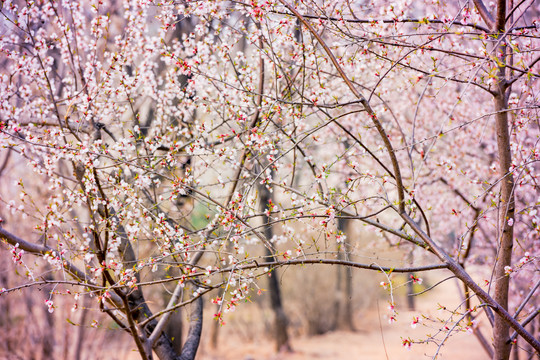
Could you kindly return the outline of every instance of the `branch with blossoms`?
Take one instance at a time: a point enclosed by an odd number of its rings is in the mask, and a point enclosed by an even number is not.
[[[493,346],[476,334],[486,350],[503,359],[512,346],[510,328],[537,351],[540,345],[519,315],[533,319],[538,286],[531,274],[538,259],[538,150],[538,33],[533,10],[521,3],[508,10],[504,1],[486,5],[480,0],[462,4],[443,2],[422,6],[384,1],[371,5],[348,1],[291,3],[285,0],[241,2],[184,2],[154,5],[143,1],[125,0],[121,2],[69,3],[11,1],[0,9],[7,37],[0,39],[0,146],[10,150],[0,167],[0,202],[7,208],[6,224],[13,232],[0,228],[0,235],[8,243],[17,266],[33,276],[41,266],[23,261],[29,253],[56,265],[56,279],[35,278],[5,290],[5,296],[17,289],[55,283],[60,287],[78,285],[98,294],[99,307],[131,336],[142,358],[193,359],[200,340],[204,298],[217,305],[216,324],[260,288],[263,279],[286,267],[344,267],[380,272],[390,290],[392,318],[397,314],[391,273],[450,271],[464,288],[462,320],[475,320],[469,310],[479,303],[493,326]],[[174,352],[168,328],[175,311],[190,308],[191,327],[184,353]],[[386,260],[362,250],[383,247],[408,257],[403,262]],[[446,339],[462,329],[458,324],[442,328]],[[42,237],[33,243],[23,239],[30,231]],[[421,280],[413,274],[407,281],[418,284]],[[52,297],[46,307],[55,310]]]
[[[50,256],[75,278],[77,282],[61,280],[46,280],[36,281],[9,289],[1,288],[0,295],[5,294],[25,288],[47,284],[54,284],[75,285],[87,288],[91,291],[106,295],[105,298],[113,304],[114,309],[130,311],[139,308],[137,312],[141,314],[141,318],[134,319],[130,316],[126,316],[130,325],[125,324],[115,316],[111,309],[102,306],[102,310],[117,322],[120,328],[132,333],[138,340],[140,335],[135,326],[143,328],[152,329],[152,333],[147,337],[142,333],[142,341],[137,342],[142,356],[148,357],[154,347],[157,352],[170,355],[174,353],[168,340],[162,332],[171,311],[195,302],[196,306],[191,315],[193,319],[189,332],[190,341],[186,341],[186,349],[183,356],[194,356],[199,342],[201,328],[202,310],[202,294],[211,290],[211,288],[180,304],[176,304],[177,297],[173,297],[167,309],[155,315],[151,313],[144,301],[144,297],[136,289],[144,284],[133,283],[131,292],[124,293],[126,287],[122,285],[102,286],[96,286],[93,276],[83,272],[61,256],[56,256],[56,252],[51,248],[24,240],[0,227],[0,237],[15,248],[21,250],[17,254],[17,261],[21,261],[23,251],[33,255]],[[164,314],[160,323],[156,323],[155,318]],[[46,304],[52,309],[52,300]],[[184,289],[178,285],[178,289]]]
[[[96,286],[91,276],[79,269],[73,264],[63,257],[63,254],[60,254],[55,250],[47,246],[27,241],[9,232],[0,225],[0,238],[4,239],[9,244],[14,248],[33,254],[38,254],[44,256],[48,256],[53,259],[54,263],[59,265],[75,278],[83,282],[83,284],[87,283],[91,287]],[[18,257],[19,262],[22,255],[19,250]]]
[[[388,139],[388,137],[371,106],[368,102],[355,88],[344,71],[331,50],[311,25],[298,11],[284,0],[280,0],[283,5],[289,9],[294,15],[309,31],[317,40],[327,54],[340,76],[354,95],[360,100],[366,111],[370,116],[382,139],[392,162],[393,170],[393,176],[397,183],[398,202],[399,210],[398,212],[401,217],[422,240],[432,249],[439,259],[445,263],[454,274],[476,293],[476,295],[492,307],[495,312],[499,315],[520,335],[540,353],[540,342],[525,330],[523,326],[492,298],[464,271],[462,267],[443,250],[436,242],[431,239],[405,211],[404,192],[399,164],[395,155],[393,147]],[[505,26],[498,23],[497,26]]]

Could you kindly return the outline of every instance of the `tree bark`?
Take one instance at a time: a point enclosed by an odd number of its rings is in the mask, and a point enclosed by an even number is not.
[[[182,349],[183,327],[182,309],[177,309],[179,310],[175,310],[166,326],[164,330],[171,339],[173,346],[174,350],[178,353],[180,353]]]
[[[514,199],[514,187],[513,174],[508,172],[511,165],[511,156],[508,127],[507,113],[503,111],[506,107],[506,100],[503,94],[499,94],[496,98],[496,111],[498,111],[496,117],[497,139],[499,158],[499,174],[502,179],[501,184],[501,196],[500,223],[501,233],[499,237],[498,253],[494,276],[496,280],[495,287],[494,300],[502,307],[506,310],[508,309],[509,276],[505,274],[505,267],[511,265],[511,259],[513,244],[513,225],[515,208]],[[509,337],[509,324],[499,316],[496,316],[494,326],[494,344],[495,350],[494,359],[499,360],[505,360],[509,357],[511,345],[508,341]]]
[[[79,328],[78,328],[73,360],[80,360],[82,354],[83,348],[83,344],[85,337],[87,327],[85,324],[88,313],[88,311],[86,308],[89,301],[88,297],[84,296],[82,299],[83,305],[81,310],[81,314],[79,322]]]
[[[338,267],[337,271],[336,288],[337,296],[335,304],[334,325],[334,330],[339,330],[354,331],[352,307],[352,295],[353,290],[352,283],[352,269],[349,267]],[[338,260],[348,259],[347,250],[349,247],[349,241],[347,236],[337,254]],[[347,232],[349,221],[348,219],[338,218],[337,223],[338,232],[347,235]]]
[[[190,316],[190,326],[189,331],[187,335],[186,341],[182,349],[180,356],[175,359],[178,360],[194,360],[199,346],[202,332],[203,306],[202,296],[198,296],[200,297],[194,302],[195,309],[192,309]]]
[[[513,244],[513,225],[515,214],[514,191],[514,181],[513,174],[510,170],[512,163],[508,117],[508,107],[507,94],[509,90],[506,84],[506,53],[507,49],[504,38],[506,17],[506,0],[498,0],[496,19],[496,28],[498,45],[494,52],[500,61],[495,99],[497,148],[499,160],[499,175],[501,179],[500,209],[499,213],[500,221],[500,230],[497,259],[495,266],[495,288],[494,299],[503,309],[508,310],[509,277],[506,273],[505,268],[511,265],[511,260]],[[509,341],[509,324],[500,317],[496,315],[493,329],[494,343],[494,360],[505,360],[509,359],[511,347]]]
[[[41,329],[42,345],[42,351],[43,359],[55,359],[55,336],[56,332],[54,314],[49,313],[45,306],[41,306],[42,310],[44,311],[45,321],[45,326]],[[44,300],[48,300],[49,295],[54,291],[54,287],[50,285],[43,287],[45,298]],[[45,279],[50,280],[55,280],[51,274],[51,267],[47,264],[45,268],[48,273],[44,277]]]
[[[288,352],[293,351],[289,341],[288,330],[288,319],[284,310],[282,303],[281,293],[278,278],[277,270],[274,268],[269,277],[269,290],[272,309],[275,317],[274,322],[274,332],[276,343],[276,350],[280,352],[284,351]],[[272,194],[265,185],[259,186],[260,198],[260,205],[263,212],[267,210],[267,206],[272,203]],[[269,242],[273,236],[273,230],[271,225],[267,225],[264,228],[264,233],[265,237]],[[265,248],[266,254],[265,261],[276,261],[272,249]],[[264,214],[263,221],[266,225],[270,222],[270,216]]]

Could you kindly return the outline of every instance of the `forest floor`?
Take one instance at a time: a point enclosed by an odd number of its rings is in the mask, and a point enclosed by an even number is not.
[[[291,345],[294,352],[286,353],[277,353],[270,333],[271,313],[268,309],[255,303],[242,305],[236,312],[227,314],[225,318],[227,324],[219,329],[219,339],[217,349],[209,345],[214,319],[205,319],[202,340],[195,360],[332,360],[337,359],[387,360],[406,360],[431,359],[438,352],[437,359],[489,359],[474,334],[464,331],[455,331],[448,339],[444,339],[446,334],[438,330],[444,326],[453,327],[453,322],[459,319],[460,315],[452,315],[450,310],[460,310],[460,295],[455,283],[447,282],[416,298],[416,307],[420,311],[410,311],[403,307],[406,303],[405,296],[397,294],[397,321],[391,324],[388,321],[388,297],[373,297],[369,305],[357,310],[353,320],[356,331],[336,331],[314,336],[308,336],[302,333],[306,328],[292,322],[291,331]],[[479,324],[488,342],[491,340],[489,331],[485,331],[488,324],[483,313],[479,318]],[[413,343],[410,348],[403,346],[403,339],[421,340],[426,338],[433,336],[429,343]],[[301,318],[300,313],[304,309],[296,307],[296,312],[289,306],[288,313],[291,318]],[[410,327],[414,316],[422,319],[423,315],[435,321],[425,319],[414,328]],[[120,359],[139,359],[138,354],[132,349]],[[449,310],[441,310],[439,303],[447,306]],[[322,317],[332,318],[331,314],[321,314]],[[445,343],[439,348],[441,342]]]
[[[376,319],[376,323],[364,330],[358,330],[354,332],[337,331],[310,337],[304,336],[292,339],[291,344],[294,350],[292,353],[276,353],[272,339],[255,339],[247,340],[234,334],[227,334],[225,330],[220,335],[222,339],[217,350],[212,350],[204,344],[200,349],[197,360],[305,360],[336,359],[363,359],[370,360],[397,359],[402,360],[431,359],[437,350],[437,344],[413,344],[410,349],[403,347],[401,339],[410,337],[414,339],[425,336],[427,329],[420,326],[415,329],[398,322],[391,325],[387,322],[381,323],[382,331]],[[438,359],[488,359],[487,355],[480,346],[474,335],[462,332],[448,339],[440,351]],[[403,318],[411,318],[412,312],[399,312]]]
[[[398,320],[390,325],[388,318],[391,313],[388,307],[389,296],[382,291],[377,294],[374,290],[363,297],[372,297],[368,302],[355,309],[353,320],[356,331],[335,331],[313,336],[306,336],[306,322],[300,323],[299,319],[305,319],[307,309],[289,301],[287,311],[291,324],[290,330],[293,353],[277,353],[270,329],[272,313],[265,302],[242,304],[236,311],[225,316],[226,325],[219,328],[219,337],[218,346],[214,349],[210,344],[212,329],[215,321],[208,316],[205,320],[202,338],[196,360],[332,360],[337,359],[388,360],[406,360],[433,359],[437,353],[437,359],[458,359],[490,360],[474,334],[464,329],[452,331],[452,336],[445,338],[447,333],[439,330],[445,327],[452,328],[458,319],[465,325],[461,315],[463,311],[460,291],[456,282],[446,281],[434,289],[415,298],[416,311],[407,310],[405,292],[394,292]],[[478,323],[487,341],[491,342],[489,324],[484,314],[479,313]],[[140,358],[132,347],[123,354],[118,353],[120,360]],[[410,348],[403,346],[403,339],[410,339],[414,342]],[[332,313],[321,313],[320,319],[332,319]],[[416,317],[424,319],[413,328],[411,324]],[[414,343],[428,338],[431,340],[425,343]],[[316,302],[321,303],[320,299],[311,298]],[[430,283],[435,283],[439,279],[432,279]],[[205,311],[209,312],[214,309],[209,307]]]
[[[427,344],[414,344],[409,348],[403,346],[403,339],[421,340],[427,338],[427,334],[435,335],[440,342],[446,334],[437,332],[445,324],[426,321],[417,325],[414,330],[410,325],[414,316],[421,316],[419,312],[398,309],[397,321],[390,325],[387,319],[388,303],[383,300],[375,300],[373,306],[357,315],[354,320],[357,331],[337,331],[315,336],[296,336],[292,338],[291,344],[294,351],[290,353],[276,353],[273,340],[268,336],[251,336],[236,329],[234,325],[226,325],[220,329],[219,341],[217,349],[211,349],[208,342],[203,341],[196,360],[300,360],[341,359],[392,360],[396,359],[403,360],[432,359],[439,347],[434,341]],[[465,331],[461,331],[448,338],[440,349],[437,359],[489,359],[474,335]],[[439,310],[438,302],[455,304],[457,299],[456,287],[441,288],[428,295],[417,300],[418,309],[424,309],[423,314],[432,318],[447,319],[451,316],[448,312]],[[489,333],[483,331],[487,338]]]

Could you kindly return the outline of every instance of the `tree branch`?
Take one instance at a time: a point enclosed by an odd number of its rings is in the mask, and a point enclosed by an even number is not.
[[[347,76],[331,50],[315,29],[302,16],[298,11],[284,0],[279,1],[292,12],[298,19],[312,34],[323,48],[343,80],[354,95],[359,99],[367,113],[368,113],[380,136],[388,152],[393,167],[394,175],[397,185],[397,189],[399,201],[399,207],[400,211],[405,211],[404,197],[404,189],[399,164],[392,145],[380,121],[379,121],[375,112],[367,100],[354,86]]]
[[[480,14],[485,23],[487,24],[488,28],[493,29],[495,28],[495,21],[489,11],[486,7],[482,0],[473,0],[473,4],[474,3],[476,8]]]
[[[0,225],[0,237],[6,240],[10,245],[15,246],[18,244],[20,249],[33,254],[39,255],[43,255],[57,251],[45,245],[36,244],[25,240],[7,231],[2,227]],[[74,265],[66,259],[62,257],[63,266],[73,277],[78,279],[82,281],[87,281],[94,285],[96,285],[85,272],[79,269]]]
[[[407,223],[429,246],[433,248],[434,252],[441,260],[445,262],[449,269],[463,282],[483,301],[488,305],[507,323],[526,341],[536,350],[540,352],[540,341],[536,339],[514,318],[508,313],[506,309],[499,304],[473,280],[467,272],[441,248],[419,228],[415,221],[406,214],[402,212],[401,216]]]

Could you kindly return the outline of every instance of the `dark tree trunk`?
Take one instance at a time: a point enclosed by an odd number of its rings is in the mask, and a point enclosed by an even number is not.
[[[12,324],[12,320],[10,319],[11,309],[10,303],[11,299],[5,295],[0,298],[0,309],[2,309],[0,312],[0,328],[7,328],[8,324]],[[14,352],[10,343],[10,335],[7,334],[1,337],[3,338],[0,341],[0,351],[7,353]],[[0,288],[9,288],[8,277],[9,271],[0,271]]]
[[[288,352],[293,351],[289,341],[288,330],[288,319],[283,308],[277,270],[274,269],[270,275],[269,280],[269,290],[272,309],[275,317],[274,322],[274,332],[276,343],[276,347],[277,351],[284,351]],[[266,186],[263,185],[259,187],[261,209],[263,213],[272,202],[272,194]],[[272,239],[273,235],[273,230],[271,225],[267,225],[264,228],[264,233],[265,237],[268,241]],[[265,261],[276,261],[272,249],[266,248],[266,254]],[[263,221],[266,225],[270,222],[270,217],[265,215],[264,214]]]
[[[81,315],[80,317],[75,348],[75,353],[73,359],[76,360],[80,360],[82,355],[83,343],[85,339],[85,335],[87,327],[85,324],[88,312],[86,309],[87,305],[89,302],[89,297],[84,296],[82,300],[83,304],[81,311]]]
[[[337,295],[334,307],[334,321],[333,330],[339,330],[354,331],[353,319],[352,302],[353,291],[352,282],[352,269],[349,267],[337,267],[336,291]],[[339,260],[348,259],[349,239],[346,237],[340,248],[338,248],[337,256]],[[338,218],[337,223],[338,232],[346,235],[349,223],[347,219]]]
[[[202,332],[203,308],[203,303],[202,298],[200,295],[199,297],[192,306],[196,307],[192,310],[190,314],[190,324],[189,331],[187,335],[186,341],[182,349],[180,356],[174,360],[194,360],[199,346]]]
[[[45,317],[46,325],[41,329],[42,347],[42,351],[43,359],[54,359],[55,337],[55,327],[54,314],[49,313],[46,307],[41,306],[45,313]],[[53,285],[48,285],[44,287],[47,301],[53,289]],[[47,280],[55,280],[51,275],[50,266],[45,266],[48,273],[44,278]]]
[[[513,344],[512,353],[512,360],[519,360],[520,358],[519,353],[518,338],[516,338],[516,342]]]
[[[180,353],[182,349],[183,328],[183,324],[182,313],[181,309],[178,309],[172,314],[167,325],[164,330],[171,339],[173,346],[174,350],[178,353]]]
[[[174,349],[179,355],[182,349],[183,333],[183,312],[181,308],[179,308],[172,313],[164,329],[164,331],[170,338],[173,344]],[[165,270],[165,277],[171,277],[178,276],[181,274],[177,271],[173,271],[173,269]],[[162,295],[163,300],[165,305],[167,304],[170,291],[164,291]],[[182,302],[183,292],[179,300]]]

